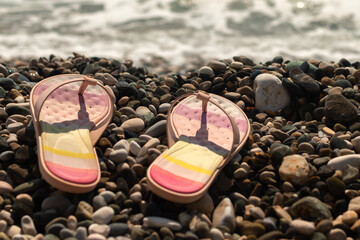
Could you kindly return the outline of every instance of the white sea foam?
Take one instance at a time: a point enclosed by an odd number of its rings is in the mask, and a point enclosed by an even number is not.
[[[360,7],[360,1],[322,0],[226,0],[219,1],[197,0],[112,0],[108,1],[96,0],[59,0],[55,1],[37,0],[0,0],[0,56],[7,58],[19,56],[26,57],[47,56],[52,53],[62,57],[67,57],[74,51],[90,56],[109,57],[119,59],[130,58],[137,61],[141,58],[149,59],[153,56],[160,56],[175,64],[181,64],[192,59],[201,58],[208,60],[214,58],[228,58],[234,55],[246,55],[258,61],[267,61],[280,54],[289,59],[303,59],[312,58],[337,61],[343,57],[353,61],[359,60],[360,16],[356,13]]]

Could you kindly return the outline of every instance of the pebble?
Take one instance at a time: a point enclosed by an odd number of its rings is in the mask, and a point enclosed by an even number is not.
[[[357,110],[356,108],[350,101],[340,94],[332,94],[334,95],[329,95],[325,103],[325,115],[327,122],[346,124],[350,124],[356,121],[357,115]]]
[[[263,210],[259,207],[254,207],[250,209],[250,215],[255,219],[263,219],[265,216],[265,214]]]
[[[358,179],[359,175],[359,169],[351,166],[352,165],[347,165],[344,170],[342,179],[345,184],[349,184],[356,181]]]
[[[166,227],[174,231],[180,231],[182,228],[181,224],[178,222],[165,218],[161,217],[157,217],[149,216],[150,217],[145,217],[143,220],[143,225],[146,227],[150,227],[157,228]]]
[[[31,217],[27,215],[24,215],[21,219],[21,228],[23,233],[26,234],[33,236],[35,236],[37,234],[37,230],[36,229],[33,221]]]
[[[171,105],[170,103],[163,103],[159,106],[158,111],[160,113],[167,113],[167,112],[169,109]]]
[[[131,119],[130,119],[121,124],[120,128],[121,127],[125,130],[126,130],[137,133],[141,132],[144,129],[145,125],[144,121],[140,118],[133,118]]]
[[[11,225],[13,226],[9,226],[6,232],[6,234],[12,238],[13,237],[16,235],[17,235],[21,233],[21,229],[20,227],[16,225]]]
[[[314,79],[310,76],[306,74],[299,68],[292,68],[289,73],[291,79],[298,85],[303,89],[306,91],[309,96],[314,96],[318,95],[320,91],[320,87]]]
[[[187,208],[189,211],[194,210],[208,214],[210,214],[214,209],[214,205],[213,200],[209,194],[207,193],[206,193],[198,200],[192,203],[187,204]]]
[[[89,230],[89,234],[92,234],[97,233],[103,235],[105,237],[107,237],[109,235],[110,231],[110,227],[107,225],[102,224],[98,224],[94,223],[95,224],[91,224],[88,229]]]
[[[262,112],[266,110],[272,111],[274,112],[283,108],[289,105],[290,101],[290,97],[286,89],[282,85],[280,80],[276,76],[269,74],[259,74],[255,79],[254,83],[255,101],[255,108]]]
[[[81,227],[81,226],[77,228],[76,231],[75,235],[76,239],[82,240],[86,240],[87,236],[87,229],[85,227]]]
[[[164,134],[165,134],[166,130],[166,120],[162,120],[149,127],[145,132],[145,134],[149,135],[153,137],[158,137]]]
[[[357,197],[353,198],[352,198],[349,203],[348,208],[349,211],[354,211],[359,214],[360,214],[360,196]]]
[[[93,215],[93,207],[91,205],[84,201],[80,201],[76,209],[75,213],[75,217],[79,220],[88,220],[92,219]]]
[[[115,213],[113,209],[113,208],[106,206],[95,211],[92,217],[92,220],[97,223],[102,224],[108,224],[111,220]]]
[[[358,219],[358,215],[355,211],[351,210],[349,210],[345,212],[342,215],[342,221],[346,224],[350,226],[355,223]]]
[[[141,147],[137,142],[133,141],[131,141],[130,144],[130,152],[135,156],[137,156],[141,149]]]
[[[290,212],[293,217],[298,218],[307,219],[312,221],[317,222],[323,219],[332,219],[332,215],[329,209],[329,206],[322,202],[318,199],[314,197],[308,196],[307,196],[296,201],[290,208]]]
[[[5,232],[8,225],[6,221],[1,219],[0,222],[0,232]]]
[[[358,168],[360,167],[360,155],[354,154],[350,154],[348,155],[336,157],[330,160],[327,164],[327,165],[333,167],[331,168],[337,169],[343,171],[347,165]]]
[[[230,231],[231,232],[233,232],[235,228],[235,216],[234,211],[235,213],[234,207],[230,199],[228,198],[224,198],[218,205],[215,209],[213,213],[212,224],[216,227],[222,225],[227,227]]]
[[[293,220],[290,224],[291,227],[295,229],[295,231],[301,234],[307,235],[309,236],[313,234],[315,230],[315,226],[314,222],[304,221],[306,220],[295,219],[297,220]]]
[[[24,124],[20,122],[14,122],[16,123],[12,123],[7,126],[7,128],[10,133],[15,133],[19,130],[24,127]]]
[[[341,180],[336,177],[329,177],[326,181],[327,186],[330,193],[335,196],[342,196],[344,194],[346,187],[346,185]]]
[[[8,225],[13,225],[14,223],[14,221],[12,217],[11,218],[11,213],[3,209],[3,210],[0,211],[0,219],[4,220],[6,221]]]
[[[54,208],[59,210],[59,212],[65,212],[71,204],[71,202],[69,199],[62,195],[52,195],[54,196],[50,196],[44,199],[41,205],[41,209],[42,211]]]
[[[135,192],[130,195],[130,199],[135,203],[140,203],[142,199],[142,195],[141,192]]]
[[[284,157],[283,161],[279,169],[279,173],[282,180],[287,181],[289,181],[294,184],[301,186],[305,184],[307,180],[310,171],[309,166],[305,158],[299,155],[295,154],[296,155],[291,155]]]
[[[8,183],[4,181],[1,181],[0,179],[0,194],[11,193],[13,190],[12,186]]]
[[[124,235],[129,232],[129,226],[125,223],[111,223],[110,225],[109,223],[110,231],[109,236],[117,236]]]
[[[118,163],[123,162],[127,159],[128,155],[128,152],[124,149],[121,149],[117,150],[112,150],[109,155],[110,161],[111,159],[114,163]]]
[[[207,66],[204,66],[200,68],[198,72],[199,77],[205,79],[212,78],[214,76],[214,72],[213,69]]]
[[[75,216],[71,215],[70,215],[67,220],[67,228],[69,228],[71,230],[75,231],[77,227],[78,222]]]
[[[334,228],[333,230],[332,228],[328,234],[328,240],[345,240],[347,239],[347,235],[346,234],[342,229],[338,228]]]
[[[75,235],[73,231],[69,229],[65,228],[64,227],[61,231],[60,229],[59,235],[60,239],[66,239],[70,238],[70,239],[75,237]]]
[[[304,153],[304,152],[309,154],[313,154],[315,151],[314,146],[307,142],[302,142],[304,143],[299,144],[298,149],[298,153]]]
[[[108,73],[104,73],[100,78],[100,79],[105,85],[114,86],[117,81],[116,78],[115,79],[112,75]]]
[[[215,228],[211,228],[209,232],[210,238],[213,240],[222,240],[224,239],[224,235],[223,234],[219,229]]]
[[[214,70],[212,71],[224,71],[226,68],[226,64],[222,62],[214,60],[212,62],[211,60],[208,64],[208,66],[212,69]]]
[[[97,233],[93,233],[93,234],[88,235],[86,239],[87,240],[106,240],[106,237],[102,235]]]
[[[237,70],[242,70],[243,69],[243,65],[245,65],[241,62],[237,61],[233,61],[230,65],[230,67],[231,67]]]
[[[99,193],[99,195],[105,199],[106,203],[109,203],[113,201],[115,197],[115,193],[111,192],[113,191],[106,190]]]
[[[261,224],[256,222],[251,222],[246,220],[238,223],[240,233],[247,236],[260,236],[264,234],[265,233],[265,229],[264,225]]]
[[[124,149],[127,152],[129,152],[130,145],[129,142],[124,139],[121,140],[114,144],[113,149],[116,150]]]
[[[93,200],[93,204],[92,204],[95,210],[99,209],[99,208],[107,206],[107,202],[105,201],[104,197],[103,197],[99,195],[98,195],[94,197]]]

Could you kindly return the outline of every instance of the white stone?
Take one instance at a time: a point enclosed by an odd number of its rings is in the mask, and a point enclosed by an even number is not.
[[[350,154],[348,155],[340,156],[332,159],[327,163],[328,165],[333,167],[334,169],[343,171],[345,168],[347,164],[348,164],[354,167],[359,168],[360,166],[360,155],[356,154]]]
[[[290,101],[290,97],[287,91],[283,85],[282,86],[281,80],[277,77],[273,75],[264,73],[265,74],[260,74],[256,77],[254,82],[255,102],[255,107],[261,112],[268,110],[274,112],[283,108],[289,105]]]

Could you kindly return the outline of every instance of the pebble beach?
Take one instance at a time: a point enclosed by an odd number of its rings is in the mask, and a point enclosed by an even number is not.
[[[87,239],[91,240],[114,239],[185,239],[190,240],[203,239],[266,240],[281,239],[348,240],[360,238],[360,185],[359,178],[360,156],[360,62],[351,62],[344,58],[337,61],[322,61],[314,59],[303,61],[276,56],[271,60],[260,63],[242,55],[231,56],[227,59],[211,60],[204,64],[186,69],[166,66],[161,63],[137,65],[131,60],[120,60],[86,56],[76,53],[64,59],[54,55],[26,60],[16,59],[0,61],[0,240],[15,239]],[[95,147],[100,162],[101,180],[94,190],[85,194],[72,194],[59,191],[43,180],[38,167],[35,134],[29,107],[29,97],[32,87],[41,80],[55,75],[72,73],[88,75],[111,87],[116,97],[116,107],[112,120]],[[168,146],[166,134],[166,115],[172,101],[183,94],[199,90],[220,95],[232,101],[244,111],[250,122],[250,135],[242,150],[226,165],[205,195],[198,201],[188,204],[179,204],[162,199],[151,192],[146,183],[146,169]]]

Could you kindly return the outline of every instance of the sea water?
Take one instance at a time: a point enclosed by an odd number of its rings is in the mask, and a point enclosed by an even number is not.
[[[54,54],[61,57],[67,57],[75,51],[90,56],[106,57],[118,59],[149,60],[153,57],[161,57],[173,64],[182,64],[187,61],[191,61],[230,58],[235,55],[245,55],[257,61],[271,60],[274,56],[281,55],[286,59],[307,59],[312,58],[329,61],[336,61],[344,57],[351,61],[360,60],[360,1],[354,0],[155,0],[14,0],[0,0],[0,57],[7,59],[14,57],[36,57]]]

